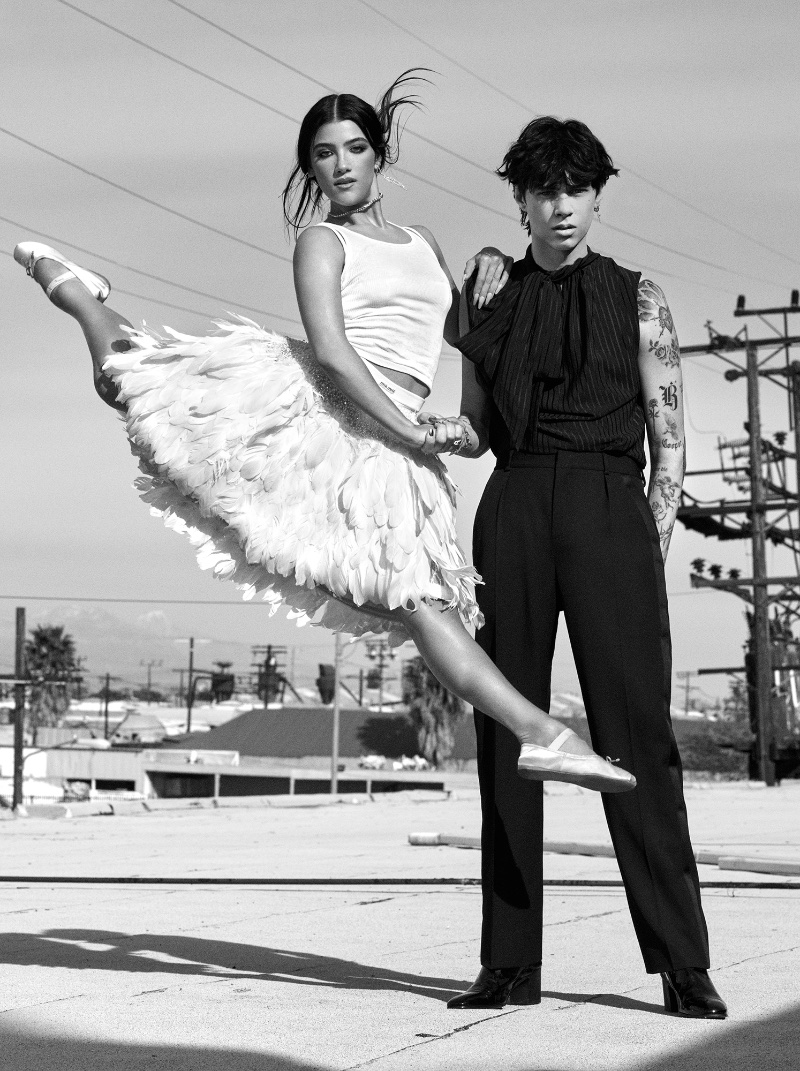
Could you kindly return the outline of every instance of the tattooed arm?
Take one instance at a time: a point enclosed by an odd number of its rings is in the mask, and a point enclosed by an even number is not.
[[[638,312],[640,331],[639,367],[651,465],[648,498],[660,537],[662,557],[666,558],[680,500],[686,461],[686,444],[684,426],[683,388],[678,341],[673,322],[665,297],[659,286],[649,280],[641,279],[638,291]]]

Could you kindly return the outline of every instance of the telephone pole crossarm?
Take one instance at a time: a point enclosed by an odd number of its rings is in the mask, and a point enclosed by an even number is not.
[[[711,588],[735,594],[749,602],[753,601],[751,589],[777,587],[781,589],[777,595],[768,595],[767,602],[800,601],[800,577],[779,577],[755,579],[751,578],[721,579],[710,579],[692,572],[690,576],[690,583],[693,588]]]
[[[756,348],[773,347],[779,350],[785,346],[800,345],[800,336],[773,337],[754,339],[748,342],[743,338],[717,335],[715,340],[708,343],[681,347],[681,355],[706,354],[721,356],[729,352],[744,351],[750,346]]]

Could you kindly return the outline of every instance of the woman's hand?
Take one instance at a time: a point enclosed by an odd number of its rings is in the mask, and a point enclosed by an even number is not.
[[[431,412],[423,411],[418,414],[417,419],[425,433],[424,440],[422,444],[422,452],[426,454],[449,453],[458,453],[464,445],[466,433],[462,419],[453,417],[448,418]]]
[[[502,252],[493,247],[484,247],[481,251],[469,259],[464,270],[463,282],[471,277],[477,268],[478,272],[473,291],[473,302],[476,307],[480,308],[491,300],[508,282],[509,274],[514,262],[512,257],[505,256]]]

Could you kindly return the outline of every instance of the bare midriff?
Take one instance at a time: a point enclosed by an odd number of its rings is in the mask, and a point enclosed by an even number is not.
[[[410,374],[391,369],[373,362],[373,366],[394,383],[422,398],[426,398],[430,392],[428,387]]]

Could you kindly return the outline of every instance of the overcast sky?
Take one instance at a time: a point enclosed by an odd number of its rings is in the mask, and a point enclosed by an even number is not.
[[[211,317],[237,310],[288,334],[299,330],[279,201],[302,114],[325,90],[313,80],[372,99],[404,68],[422,65],[436,70],[423,92],[425,111],[410,117],[397,177],[407,188],[385,185],[387,216],[400,223],[424,223],[434,231],[456,276],[469,254],[488,242],[521,256],[525,243],[507,187],[490,174],[525,121],[537,113],[577,116],[596,130],[622,171],[609,186],[591,245],[663,284],[684,344],[706,341],[705,321],[726,332],[739,328],[731,315],[738,292],[753,306],[783,304],[800,280],[796,45],[800,20],[796,3],[693,0],[493,0],[395,0],[315,2],[120,0],[5,0],[1,14],[4,49],[0,103],[4,165],[1,247],[8,255],[20,239],[46,240],[111,277],[115,292],[109,302],[133,320],[204,334]],[[151,517],[130,486],[136,471],[118,420],[94,395],[81,334],[5,254],[0,260],[4,296],[2,433],[4,490],[0,594],[234,600],[237,593],[197,570],[190,546]],[[749,572],[746,543],[719,544],[677,529],[668,568],[676,670],[739,663],[745,632],[741,604],[731,595],[689,592],[689,561],[698,555]],[[330,658],[333,641],[322,630],[300,630],[251,606],[182,606],[157,603],[105,607],[129,624],[143,615],[162,633],[298,645],[297,668]],[[687,359],[690,468],[715,464],[717,436],[739,437],[745,417],[744,385],[726,383],[715,357]],[[451,465],[462,490],[460,529],[467,547],[475,508],[491,464],[485,460]],[[459,360],[446,350],[433,402],[451,411],[458,406]],[[11,134],[233,238],[212,232],[44,154]],[[785,399],[764,387],[765,422],[768,433],[787,427]],[[571,659],[563,642],[557,652],[554,687],[577,687]],[[689,485],[708,499],[726,493],[715,478]],[[0,635],[7,637],[15,603],[0,601]],[[29,617],[54,613],[54,604],[29,601]],[[788,554],[772,551],[771,568],[790,571]],[[724,690],[724,678],[705,678],[706,691]],[[211,19],[255,49],[195,17]],[[6,669],[13,655],[6,641],[0,660]],[[76,8],[145,43],[127,39]]]

